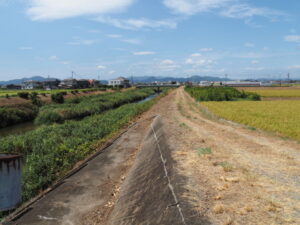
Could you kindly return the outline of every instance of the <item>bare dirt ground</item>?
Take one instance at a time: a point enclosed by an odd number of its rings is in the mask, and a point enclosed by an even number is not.
[[[178,172],[189,178],[186,184],[187,191],[183,197],[188,198],[194,203],[194,207],[198,209],[199,215],[207,216],[213,224],[300,224],[300,144],[295,141],[291,141],[257,131],[253,131],[232,123],[208,119],[209,114],[203,112],[199,105],[181,88],[170,95],[169,107],[162,107],[160,114],[166,118],[169,129],[169,140],[176,149],[173,153],[173,157],[178,164]]]

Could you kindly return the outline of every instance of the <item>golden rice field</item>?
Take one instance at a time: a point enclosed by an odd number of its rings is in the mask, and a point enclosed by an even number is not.
[[[246,87],[242,88],[238,88],[238,89],[250,92],[253,92],[258,94],[262,96],[263,97],[300,97],[300,88],[298,87],[267,87],[269,88],[261,87]]]
[[[222,118],[264,130],[274,132],[278,134],[300,140],[300,101],[242,101],[244,102],[239,101],[237,102],[202,102],[201,104],[207,107],[209,111]]]

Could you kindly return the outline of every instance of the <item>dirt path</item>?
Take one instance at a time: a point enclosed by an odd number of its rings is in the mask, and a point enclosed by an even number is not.
[[[174,153],[174,157],[178,163],[179,172],[189,177],[189,181],[185,186],[191,190],[185,195],[192,200],[199,209],[199,214],[208,216],[215,224],[228,224],[232,223],[241,224],[300,224],[300,144],[293,141],[289,141],[257,131],[252,131],[241,126],[226,122],[208,119],[204,115],[200,106],[181,88],[177,91],[172,102],[173,115],[166,117],[173,126],[169,128],[173,135],[173,144],[177,145],[177,149]]]

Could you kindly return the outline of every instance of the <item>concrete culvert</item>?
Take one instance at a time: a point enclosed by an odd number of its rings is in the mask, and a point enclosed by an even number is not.
[[[17,206],[21,201],[21,155],[17,154],[12,154],[0,153],[0,211],[7,211],[16,208]]]

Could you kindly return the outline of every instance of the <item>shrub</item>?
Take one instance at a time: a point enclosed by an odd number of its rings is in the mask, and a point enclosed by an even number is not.
[[[66,91],[60,91],[62,92],[58,92],[60,93],[64,96],[68,94],[67,93]]]
[[[37,115],[38,113],[38,107],[35,106],[31,104],[24,104],[22,105],[18,105],[6,106],[0,107],[0,127],[2,128],[20,123],[33,120]]]
[[[64,97],[62,93],[60,92],[61,93],[57,93],[51,94],[51,98],[54,103],[59,103],[60,104],[64,103]]]
[[[35,123],[37,125],[41,125],[43,124],[48,125],[52,123],[62,123],[64,121],[62,117],[59,113],[51,111],[44,111],[39,114],[40,115],[36,118]]]
[[[242,91],[240,91],[234,88],[230,87],[186,87],[185,90],[193,97],[198,101],[233,101],[242,99],[247,100],[260,100],[260,96],[254,93],[249,93]]]
[[[80,98],[76,97],[74,98],[70,98],[72,99],[68,100],[69,103],[76,104],[80,103],[81,99],[80,101]]]
[[[18,92],[17,95],[21,98],[28,99],[29,97],[29,93],[27,92]]]
[[[40,97],[39,97],[37,92],[31,92],[29,96],[29,97],[31,100],[32,104],[33,104],[40,107],[40,106],[44,105],[43,104],[41,100]]]
[[[6,98],[9,98],[10,97],[9,94],[6,94]]]

